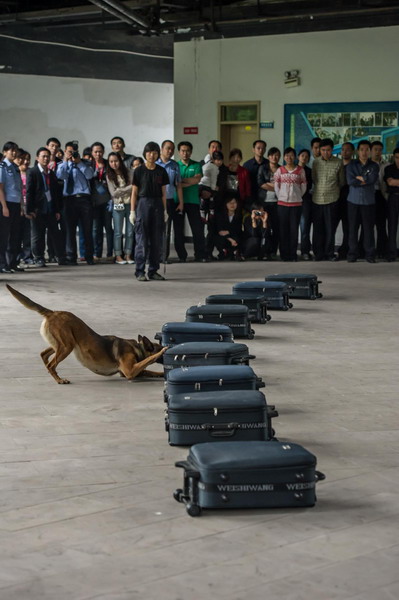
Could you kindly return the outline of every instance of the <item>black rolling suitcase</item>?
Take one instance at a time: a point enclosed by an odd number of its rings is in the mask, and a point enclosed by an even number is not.
[[[242,338],[253,339],[254,335],[254,331],[251,327],[251,322],[249,318],[249,311],[247,306],[239,305],[225,305],[221,304],[215,305],[210,305],[192,306],[187,309],[186,314],[186,322],[214,323],[226,325],[231,329],[235,338]]]
[[[256,357],[250,354],[248,348],[245,344],[237,343],[211,342],[189,342],[173,346],[167,349],[163,356],[163,363],[165,378],[172,369],[184,367],[241,364],[248,365],[250,360]]]
[[[234,342],[233,332],[228,326],[219,324],[207,323],[173,322],[169,322],[164,324],[161,331],[155,335],[155,339],[160,340],[163,346],[170,346],[188,342],[200,341],[215,342]]]
[[[211,509],[222,508],[240,509],[245,508],[273,508],[306,507],[314,506],[316,502],[315,486],[317,481],[324,479],[324,475],[316,470],[316,457],[300,445],[286,442],[270,441],[255,441],[239,442],[229,441],[222,444],[213,442],[197,444],[191,447],[187,460],[177,462],[176,466],[184,469],[184,488],[176,490],[174,494],[175,499],[186,504],[186,510],[190,516],[198,516],[203,508]]]
[[[165,427],[168,432],[168,440],[170,445],[189,445],[212,441],[227,441],[233,439],[237,441],[271,440],[274,436],[274,431],[271,425],[271,419],[279,414],[268,406],[264,394],[259,391],[251,390],[237,390],[235,391],[223,391],[188,394],[179,394],[170,396],[165,421]]]
[[[263,295],[267,302],[268,309],[273,310],[289,310],[293,305],[289,301],[289,295],[290,289],[287,283],[275,281],[249,281],[237,283],[233,287],[233,294],[251,294],[255,296]]]
[[[272,318],[267,312],[267,302],[263,296],[254,296],[243,294],[225,294],[223,295],[210,295],[205,300],[206,304],[240,304],[248,307],[249,315],[251,322],[264,324]]]
[[[300,299],[309,299],[314,300],[323,296],[319,291],[319,286],[322,282],[318,280],[317,275],[309,274],[290,273],[288,274],[276,274],[270,275],[265,278],[266,281],[283,281],[291,287],[290,297]]]
[[[174,394],[217,391],[234,390],[257,390],[265,385],[261,378],[257,377],[252,368],[244,365],[226,365],[228,366],[191,367],[171,370],[165,383],[165,400],[167,401],[169,396]]]

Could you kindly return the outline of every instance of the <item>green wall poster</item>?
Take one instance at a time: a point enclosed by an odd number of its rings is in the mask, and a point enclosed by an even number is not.
[[[399,144],[399,101],[396,102],[329,103],[286,104],[284,108],[284,147],[293,146],[298,152],[303,148],[310,148],[310,142],[313,137],[330,138],[334,141],[334,154],[340,154],[342,143],[351,142],[356,146],[361,139],[367,139],[371,142],[377,140],[382,142],[384,147],[383,151],[385,155],[390,155]]]

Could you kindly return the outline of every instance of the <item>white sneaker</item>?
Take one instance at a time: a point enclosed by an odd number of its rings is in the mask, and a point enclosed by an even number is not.
[[[127,264],[127,261],[122,259],[118,260],[117,258],[115,261],[115,264],[123,265]]]

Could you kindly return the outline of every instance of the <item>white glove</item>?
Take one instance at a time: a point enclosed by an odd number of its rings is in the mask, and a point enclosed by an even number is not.
[[[164,222],[167,223],[169,219],[169,216],[167,210],[164,210]]]
[[[129,220],[132,225],[134,225],[136,220],[136,213],[133,209],[131,212],[130,210]]]

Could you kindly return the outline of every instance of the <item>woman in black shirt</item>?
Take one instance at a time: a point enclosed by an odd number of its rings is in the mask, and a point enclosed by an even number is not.
[[[148,280],[164,280],[163,276],[158,273],[160,262],[161,249],[164,232],[164,223],[167,219],[166,204],[166,185],[170,182],[165,169],[155,163],[160,154],[160,146],[154,142],[148,142],[145,147],[143,153],[145,164],[138,167],[134,170],[132,188],[130,222],[135,225],[135,237],[136,241],[135,256],[136,269],[135,273],[137,281],[148,281],[145,272],[145,266],[148,259]]]

